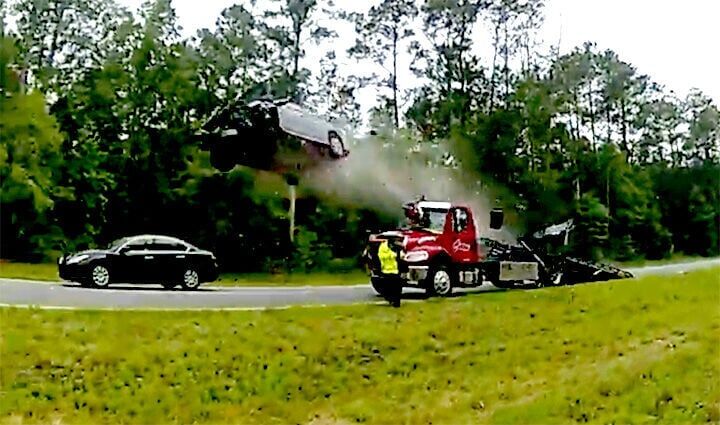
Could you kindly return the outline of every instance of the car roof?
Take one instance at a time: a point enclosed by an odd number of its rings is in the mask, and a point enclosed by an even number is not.
[[[142,234],[138,235],[127,236],[128,242],[134,241],[140,239],[150,239],[155,238],[162,239],[166,239],[182,243],[186,245],[190,245],[189,243],[180,239],[176,237],[166,235],[150,234]]]
[[[428,209],[449,210],[451,207],[451,203],[447,202],[435,201],[421,201],[416,204],[420,208]]]

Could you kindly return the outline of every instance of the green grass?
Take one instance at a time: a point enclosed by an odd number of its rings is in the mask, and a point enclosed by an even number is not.
[[[223,286],[286,286],[349,285],[365,283],[369,281],[367,274],[361,270],[354,270],[338,273],[320,272],[285,274],[254,273],[242,274],[227,273],[221,275],[218,280],[206,285]],[[36,280],[52,282],[59,281],[57,270],[57,265],[49,263],[33,264],[26,263],[0,262],[0,278],[10,278]]]
[[[694,423],[720,421],[720,269],[678,275],[526,291],[506,291],[404,304],[400,309],[377,305],[293,309],[261,312],[158,312],[44,311],[6,308],[1,310],[0,419],[12,423],[290,423],[510,423],[539,424],[587,421],[595,423]]]
[[[4,262],[0,262],[0,278],[7,278],[24,279],[46,281],[59,281],[57,264],[51,263],[26,263]]]
[[[680,253],[672,255],[670,258],[655,260],[639,259],[621,262],[612,262],[615,266],[622,268],[640,267],[647,266],[652,266],[668,264],[682,263],[706,260],[710,257],[691,256]]]

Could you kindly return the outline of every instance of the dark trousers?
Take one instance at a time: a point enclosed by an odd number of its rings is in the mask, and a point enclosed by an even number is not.
[[[402,283],[398,281],[394,281],[387,285],[384,295],[384,298],[394,307],[399,307],[401,303],[402,293]]]

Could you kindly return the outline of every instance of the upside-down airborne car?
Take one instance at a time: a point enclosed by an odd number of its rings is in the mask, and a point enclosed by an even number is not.
[[[214,167],[222,171],[230,171],[237,163],[259,169],[276,171],[297,170],[312,162],[325,158],[336,159],[346,157],[349,152],[345,144],[344,131],[337,125],[286,99],[272,100],[261,99],[246,103],[237,100],[214,112],[204,124],[200,135],[211,152],[211,162]]]

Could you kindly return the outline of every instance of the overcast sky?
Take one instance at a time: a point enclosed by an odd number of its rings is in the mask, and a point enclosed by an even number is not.
[[[716,103],[720,103],[720,57],[718,43],[720,39],[720,0],[546,0],[545,23],[540,35],[545,43],[555,45],[560,41],[561,52],[566,52],[588,40],[596,42],[600,49],[612,49],[624,60],[636,66],[639,72],[645,74],[682,97],[693,87],[699,88],[714,99]],[[224,8],[243,1],[231,0],[172,0],[185,36],[190,36],[203,27],[211,28]],[[379,0],[334,0],[339,8],[360,11]],[[339,28],[340,39],[334,42],[335,48],[343,50],[353,42],[353,27]],[[476,34],[479,51],[489,50],[489,29],[481,29]],[[320,52],[308,45],[309,56],[305,65],[311,68]],[[136,8],[143,0],[119,0],[131,8]],[[365,92],[362,96],[364,104],[371,102],[375,92]],[[344,61],[346,71],[358,69],[353,61]],[[412,75],[407,71],[406,77],[400,79],[401,83],[412,85]]]

